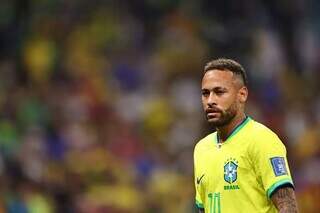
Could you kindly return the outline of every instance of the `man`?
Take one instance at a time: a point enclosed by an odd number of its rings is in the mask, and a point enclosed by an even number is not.
[[[196,204],[200,212],[211,213],[236,213],[243,212],[248,213],[263,212],[267,213],[276,212],[298,212],[296,199],[293,188],[293,184],[286,157],[286,149],[276,134],[266,127],[246,115],[244,111],[248,94],[246,73],[242,66],[234,60],[226,59],[218,59],[210,62],[205,66],[204,75],[202,81],[202,103],[208,122],[218,130],[200,140],[195,147],[194,154],[195,183],[196,193]]]

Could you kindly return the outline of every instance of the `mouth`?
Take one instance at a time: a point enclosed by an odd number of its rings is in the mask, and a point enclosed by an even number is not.
[[[205,114],[207,115],[207,118],[214,118],[219,116],[221,114],[218,112],[211,112],[213,113],[209,113]]]
[[[212,108],[209,108],[204,111],[208,114],[213,113],[221,113],[221,110]]]
[[[213,109],[212,108],[205,110],[205,111],[208,118],[215,117],[216,117],[222,113],[220,110],[216,109]]]

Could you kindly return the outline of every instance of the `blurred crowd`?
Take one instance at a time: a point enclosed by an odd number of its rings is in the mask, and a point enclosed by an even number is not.
[[[225,57],[236,59],[245,67],[249,76],[249,102],[247,106],[248,115],[271,128],[280,136],[287,148],[301,212],[320,212],[320,83],[320,2],[313,0],[247,0],[239,2],[234,0],[222,1],[172,0],[90,0],[1,0],[0,15],[0,212],[25,213],[77,212],[81,213],[170,212],[195,212],[193,181],[193,148],[196,142],[212,130],[206,123],[201,107],[200,84],[205,63],[214,58]]]

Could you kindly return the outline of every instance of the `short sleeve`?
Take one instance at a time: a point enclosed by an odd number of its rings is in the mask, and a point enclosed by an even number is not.
[[[200,187],[198,186],[196,178],[195,179],[195,188],[196,194],[195,199],[195,203],[198,209],[204,209],[204,207],[200,194]]]
[[[252,150],[253,150],[252,154],[253,162],[254,167],[259,179],[260,180],[265,191],[267,196],[270,198],[274,191],[278,188],[285,185],[289,185],[293,187],[293,183],[288,164],[286,153],[286,148],[277,135],[270,131],[263,133],[257,137],[254,141]]]
[[[194,153],[194,177],[195,193],[195,203],[197,208],[200,209],[204,209],[204,205],[202,200],[201,197],[201,185],[197,183],[202,177],[199,177],[199,175],[197,171],[197,164],[196,153]]]

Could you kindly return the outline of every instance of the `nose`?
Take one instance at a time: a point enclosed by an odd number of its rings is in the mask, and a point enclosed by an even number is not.
[[[215,96],[214,93],[211,92],[208,98],[207,102],[208,106],[210,106],[217,105],[217,101]]]

